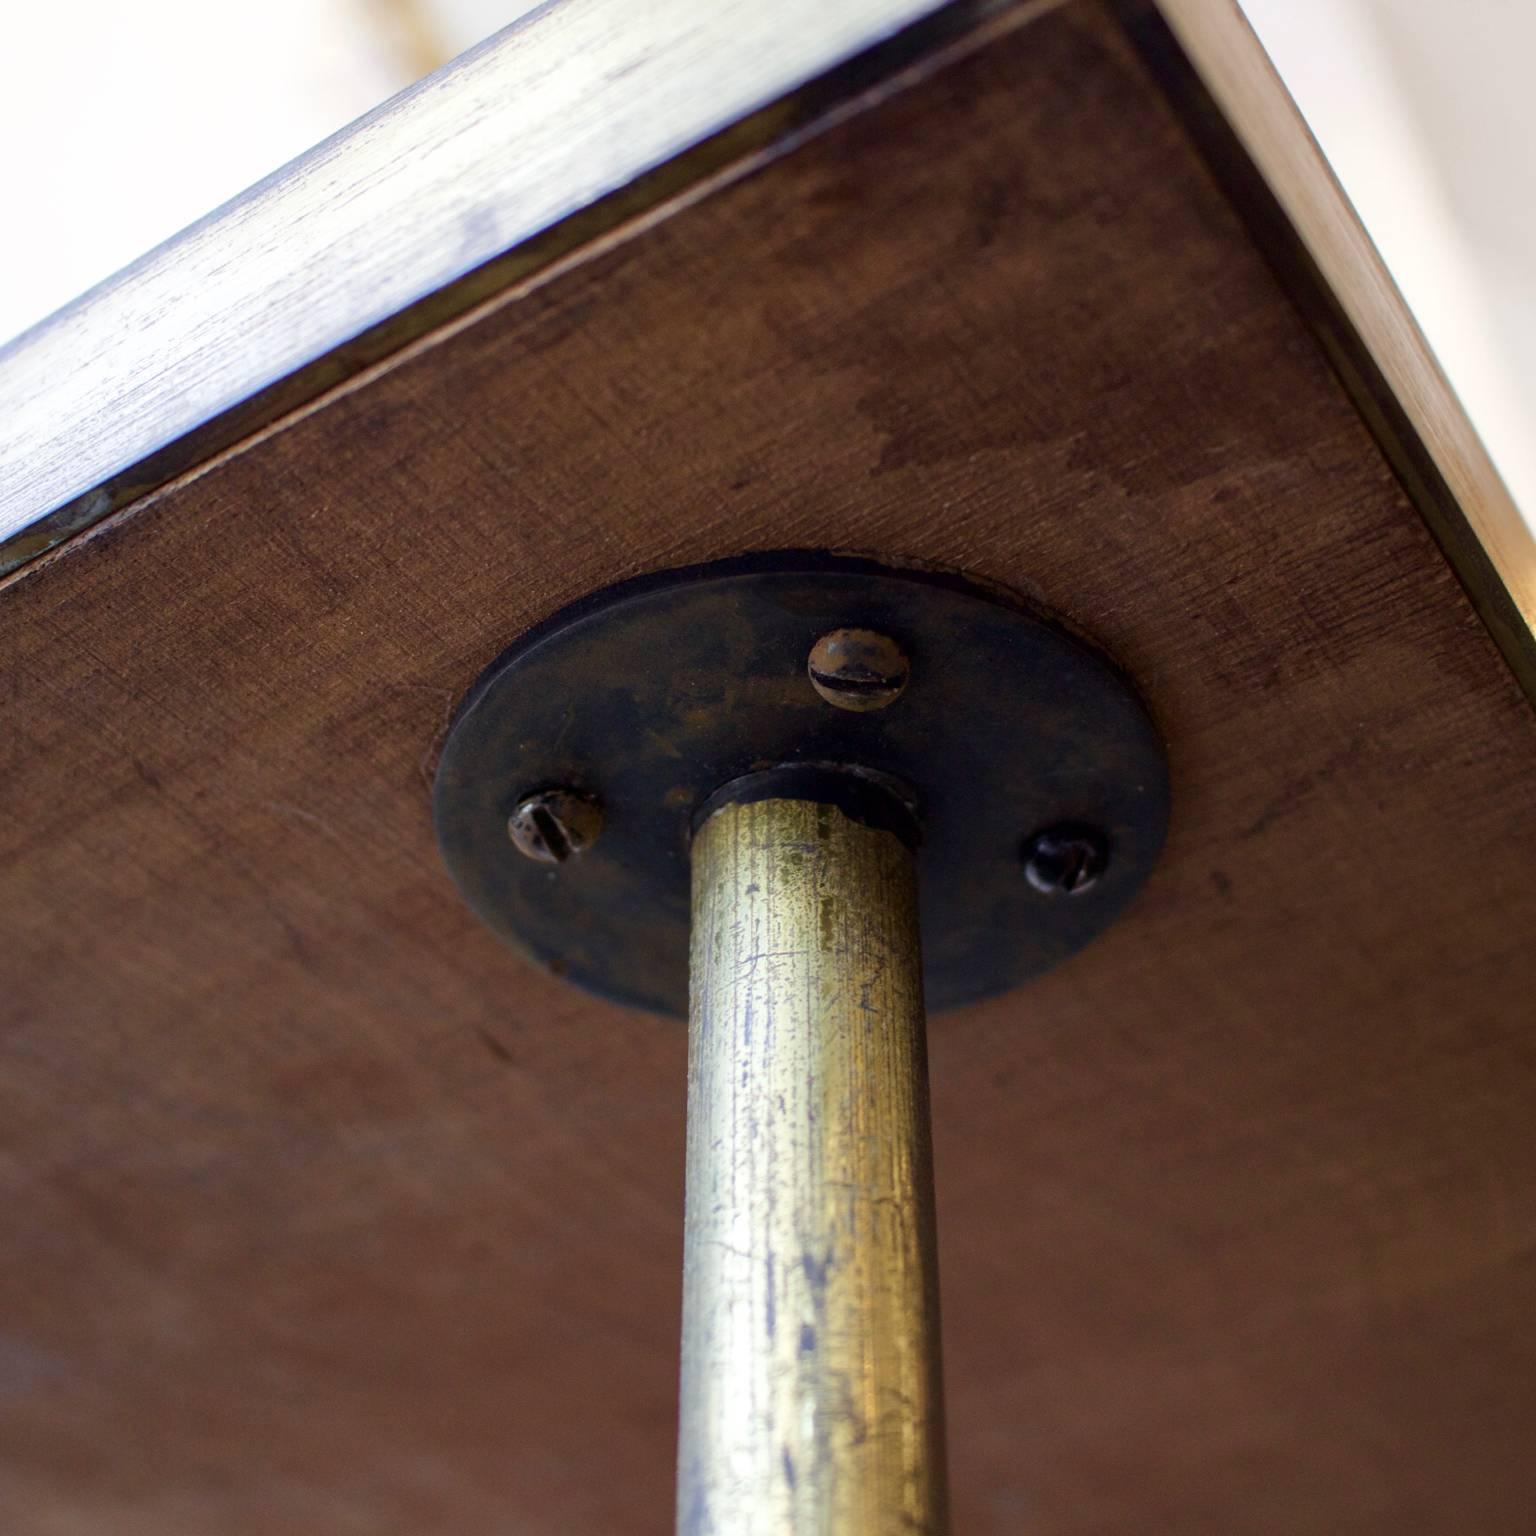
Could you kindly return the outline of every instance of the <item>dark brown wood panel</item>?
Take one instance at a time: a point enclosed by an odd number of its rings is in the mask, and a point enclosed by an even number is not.
[[[1068,614],[1140,680],[1169,739],[1177,801],[1166,860],[1128,919],[1028,992],[937,1020],[932,1046],[956,1527],[973,1535],[1520,1532],[1536,1496],[1536,950],[1536,733],[1529,709],[1373,443],[1113,24],[1086,2],[1035,20],[710,199],[423,347],[40,562],[0,592],[5,691],[0,842],[0,1526],[16,1536],[660,1533],[669,1527],[679,1289],[684,1041],[679,1026],[579,997],[508,953],[460,907],[432,848],[426,784],[449,709],[480,668],[521,629],[567,599],[634,572],[756,548],[817,544],[963,567]]]

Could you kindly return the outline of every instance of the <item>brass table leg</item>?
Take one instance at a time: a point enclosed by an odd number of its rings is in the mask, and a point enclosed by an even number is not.
[[[947,1525],[924,1007],[951,1008],[1010,990],[1083,948],[1124,910],[1151,872],[1167,832],[1169,775],[1160,735],[1125,677],[1055,620],[951,573],[900,570],[863,557],[790,550],[647,575],[584,598],[523,635],[467,693],[444,744],[434,787],[434,821],[446,862],[474,909],[528,954],[577,983],[632,1006],[691,1017],[678,1530],[681,1536],[941,1536]],[[916,844],[921,843],[922,944],[917,909]]]
[[[946,1519],[933,1202],[922,988],[913,854],[894,833],[860,825],[834,806],[774,798],[718,809],[694,840],[685,1270],[678,1526],[680,1536],[885,1536],[944,1531]]]

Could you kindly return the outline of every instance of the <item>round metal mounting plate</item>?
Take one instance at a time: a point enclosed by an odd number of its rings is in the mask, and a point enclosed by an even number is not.
[[[937,1010],[1005,991],[1076,952],[1115,919],[1150,873],[1166,834],[1168,793],[1165,753],[1149,717],[1124,677],[1099,654],[1042,616],[954,576],[884,567],[872,560],[786,553],[711,564],[638,579],[582,600],[531,630],[488,669],[465,697],[443,748],[434,790],[434,818],[444,859],[468,903],[493,928],[552,970],[606,997],[671,1014],[686,1013],[691,821],[697,809],[728,780],[787,762],[849,764],[890,776],[910,789],[921,817],[920,894],[928,1007]],[[861,713],[830,706],[811,685],[806,661],[817,638],[840,627],[872,630],[895,639],[910,662],[910,682],[891,706]],[[508,837],[508,815],[534,790],[573,788],[602,804],[603,828],[590,848],[560,864],[536,863],[520,855]],[[1099,829],[1109,851],[1103,874],[1079,894],[1041,891],[1026,877],[1022,855],[1035,833],[1067,823]]]

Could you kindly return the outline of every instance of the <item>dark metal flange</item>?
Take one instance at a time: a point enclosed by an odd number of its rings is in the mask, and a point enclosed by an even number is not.
[[[695,814],[728,782],[784,765],[846,765],[898,786],[916,807],[927,1005],[935,1011],[1007,990],[1081,949],[1120,913],[1150,873],[1166,834],[1169,788],[1162,744],[1138,697],[1118,669],[1051,620],[956,577],[819,554],[793,553],[728,561],[637,579],[580,601],[528,632],[484,673],[465,698],[444,746],[433,795],[440,849],[466,900],[487,923],[534,958],[580,985],[621,1002],[679,1015],[687,1011],[690,831]],[[869,663],[869,642],[843,645],[855,688],[889,693],[881,707],[834,707],[825,646],[813,682],[809,659],[819,640],[841,630],[888,638],[908,664],[897,685]]]

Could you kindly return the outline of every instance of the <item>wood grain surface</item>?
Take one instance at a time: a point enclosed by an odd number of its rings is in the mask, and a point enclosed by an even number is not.
[[[1016,28],[761,171],[531,291],[494,304],[36,563],[0,592],[6,730],[0,738],[0,1528],[17,1536],[277,1536],[663,1533],[671,1522],[682,1209],[684,1030],[597,1003],[522,965],[460,907],[432,847],[426,783],[449,710],[485,662],[557,604],[636,571],[771,546],[821,545],[945,563],[1012,586],[1066,613],[1139,680],[1168,739],[1176,794],[1166,859],[1130,914],[1096,945],[1023,993],[935,1020],[930,1038],[955,1529],[979,1536],[1512,1533],[1529,1528],[1536,1429],[1536,729],[1527,704],[1354,411],[1113,23],[1085,0]]]

